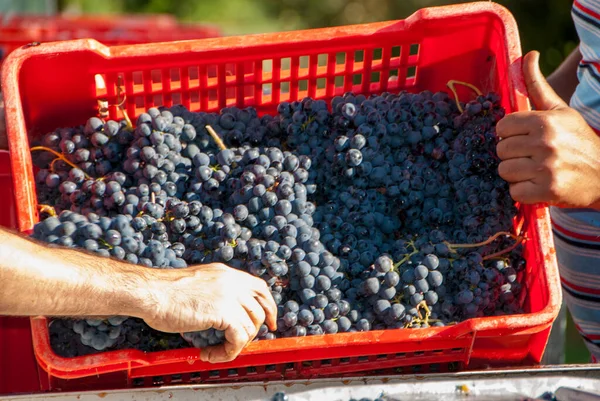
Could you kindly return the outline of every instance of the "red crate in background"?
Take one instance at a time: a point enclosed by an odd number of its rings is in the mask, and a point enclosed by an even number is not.
[[[118,45],[200,39],[223,36],[218,27],[207,24],[190,24],[178,23],[173,16],[160,14],[154,15],[86,15],[78,16],[60,15],[56,16],[38,15],[0,15],[0,61],[15,49],[33,42],[49,42],[78,39],[95,39],[106,45]]]
[[[35,356],[33,351],[30,322],[28,318],[6,317],[0,316],[0,395],[9,393],[30,392],[40,391],[40,385]],[[7,151],[0,150],[0,226],[11,229],[17,229],[17,213],[13,189],[13,181],[11,171],[11,160]]]
[[[366,94],[396,91],[446,90],[446,83],[452,79],[470,82],[485,92],[493,89],[502,95],[503,106],[510,112],[529,109],[521,72],[521,51],[516,23],[507,10],[489,1],[421,10],[405,20],[295,32],[109,48],[92,40],[52,43],[15,51],[7,58],[2,71],[2,84],[6,103],[11,105],[6,114],[20,230],[28,232],[38,220],[32,161],[28,141],[58,127],[78,125],[97,114],[99,98],[116,105],[119,84],[126,95],[126,109],[132,118],[152,106],[182,104],[192,110],[216,111],[225,106],[256,107],[260,113],[274,113],[279,101],[300,99],[306,96],[328,100],[347,91]],[[145,354],[135,350],[116,351],[68,359],[59,357],[50,349],[47,320],[31,320],[36,358],[48,376],[51,388],[67,388],[85,377],[84,386],[104,374],[124,386],[174,383],[307,378],[352,375],[391,370],[410,373],[540,362],[553,321],[561,305],[561,292],[547,208],[536,206],[522,206],[517,224],[527,234],[524,314],[471,319],[453,326],[412,330],[392,330],[329,335],[254,342],[233,362],[214,365],[200,362],[198,349],[185,349]],[[122,118],[115,105],[109,109],[112,118]],[[466,99],[473,94],[461,90],[461,96]]]
[[[142,27],[148,23],[160,26],[176,26],[178,23],[177,19],[171,14],[154,14],[150,13],[121,15],[123,14],[69,14],[69,13],[53,15],[27,13],[29,14],[8,13],[0,14],[0,26],[5,27],[24,27],[32,23],[42,23],[50,21],[65,26],[72,23],[79,24],[86,23],[90,26],[99,27],[110,27],[116,24],[127,27]]]

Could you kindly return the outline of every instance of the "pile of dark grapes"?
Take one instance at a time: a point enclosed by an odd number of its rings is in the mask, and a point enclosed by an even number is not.
[[[277,332],[262,327],[256,339],[449,325],[469,318],[520,313],[525,294],[520,283],[525,265],[519,238],[509,234],[517,210],[509,195],[508,186],[497,174],[495,125],[505,114],[494,92],[459,105],[445,93],[424,92],[417,94],[403,93],[366,96],[349,94],[333,98],[331,104],[310,98],[278,105],[277,114],[259,117],[254,109],[225,108],[218,113],[191,112],[180,106],[148,109],[131,128],[127,123],[90,118],[84,126],[59,129],[42,137],[31,151],[38,170],[36,181],[39,204],[43,205],[41,222],[35,226],[33,237],[46,242],[82,249],[151,268],[175,269],[218,261],[265,279],[279,308]],[[52,343],[66,355],[128,347],[150,350],[176,348],[183,345],[171,335],[159,336],[139,320],[113,317],[107,320],[81,320],[56,322]],[[210,330],[182,336],[192,345],[202,347],[223,342],[223,332]],[[210,135],[211,126],[224,143]]]
[[[127,318],[120,324],[115,326],[109,322],[104,322],[100,320],[83,320],[55,319],[50,322],[49,327],[50,339],[54,352],[61,357],[72,357],[92,354],[98,352],[96,348],[101,348],[102,345],[113,350],[136,349],[146,352],[153,352],[190,347],[188,343],[178,334],[166,333],[155,330],[147,325],[143,320],[135,318]],[[80,329],[93,327],[97,330],[87,330],[86,334]],[[107,341],[104,336],[103,332],[110,336]],[[106,344],[98,343],[106,340]],[[81,335],[73,335],[74,332]]]

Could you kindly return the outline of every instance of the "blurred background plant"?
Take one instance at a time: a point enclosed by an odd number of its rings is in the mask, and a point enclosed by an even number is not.
[[[469,2],[457,0],[225,0],[101,0],[58,0],[58,9],[64,12],[79,13],[166,13],[174,15],[182,21],[195,22],[208,22],[217,24],[229,35],[324,27],[404,18],[420,8],[439,5]],[[576,35],[570,15],[572,0],[498,0],[497,3],[504,5],[514,14],[520,29],[524,50],[536,49],[542,53],[542,68],[545,73],[551,72],[576,45]]]

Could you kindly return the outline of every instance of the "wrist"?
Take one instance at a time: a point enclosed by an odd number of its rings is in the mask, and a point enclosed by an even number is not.
[[[168,304],[172,301],[166,290],[165,292],[166,287],[181,278],[181,273],[189,273],[181,270],[160,269],[146,268],[144,266],[142,274],[136,274],[134,279],[133,288],[129,293],[131,297],[127,301],[132,311],[129,312],[129,316],[137,317],[147,321],[156,321],[161,312],[161,308]]]
[[[66,269],[65,276],[70,276],[74,282],[65,288],[71,288],[74,293],[87,294],[92,301],[81,306],[78,312],[67,305],[60,305],[55,313],[59,315],[99,316],[119,316],[144,317],[143,311],[147,310],[150,300],[148,286],[148,269],[109,258],[102,258],[92,255],[80,253],[78,260],[70,257],[76,255],[72,250],[60,249],[62,258],[55,258],[62,268]]]
[[[119,269],[115,279],[116,283],[122,283],[115,290],[114,304],[110,309],[117,310],[119,315],[128,316],[144,319],[150,318],[156,309],[157,303],[156,290],[158,279],[155,270],[137,266],[133,266],[123,263],[123,268]]]

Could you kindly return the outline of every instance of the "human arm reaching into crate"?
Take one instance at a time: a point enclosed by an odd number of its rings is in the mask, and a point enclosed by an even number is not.
[[[223,362],[233,360],[255,336],[264,321],[273,331],[276,326],[276,306],[265,282],[246,273],[217,263],[183,269],[149,269],[111,259],[98,257],[82,252],[39,244],[0,228],[0,315],[29,316],[130,316],[142,318],[151,326],[160,331],[177,333],[203,330],[214,328],[225,332],[225,343],[221,346],[208,347],[202,350],[201,359],[210,362]]]
[[[523,71],[530,98],[536,111],[508,115],[497,126],[497,134],[505,139],[498,144],[498,155],[504,160],[499,167],[500,175],[511,183],[511,193],[515,200],[525,203],[545,202],[555,206],[550,207],[557,258],[560,271],[564,298],[576,325],[595,361],[600,357],[599,337],[600,329],[597,312],[600,308],[600,282],[597,278],[597,270],[600,263],[600,207],[598,201],[600,194],[600,139],[597,135],[600,130],[600,48],[600,5],[580,0],[574,3],[572,15],[582,44],[546,82],[539,69],[537,53],[529,54],[524,58]]]

